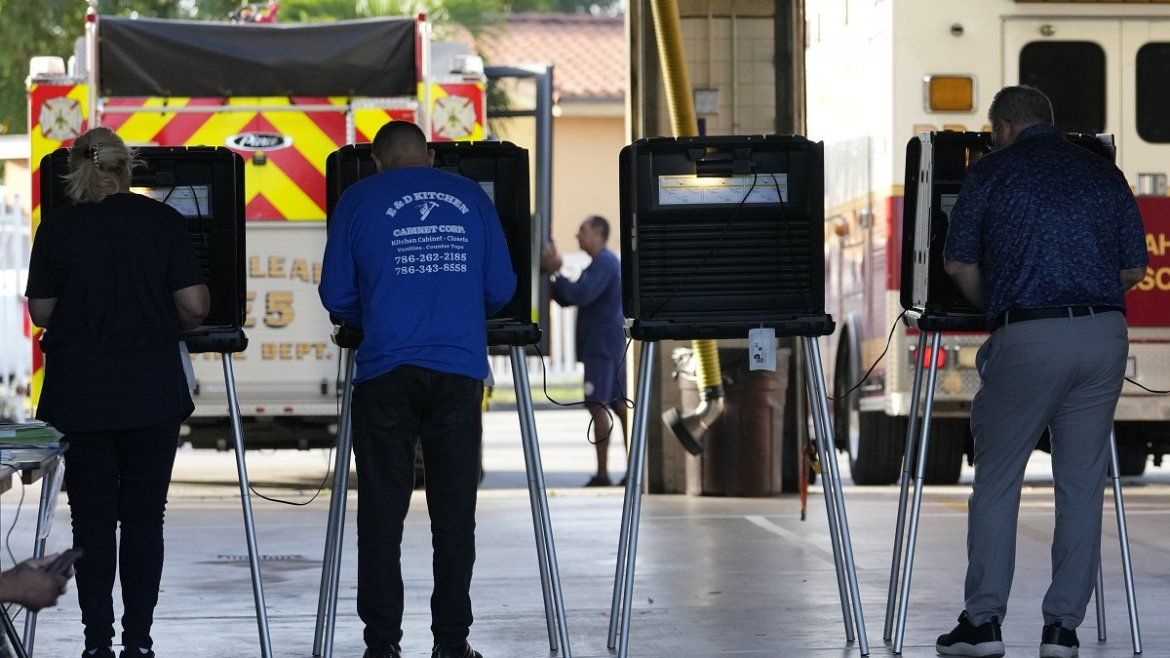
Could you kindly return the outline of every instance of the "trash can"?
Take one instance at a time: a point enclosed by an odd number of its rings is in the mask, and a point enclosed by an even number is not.
[[[703,455],[686,457],[687,495],[758,497],[778,495],[782,489],[782,439],[790,348],[777,350],[777,371],[750,371],[747,348],[721,347],[719,353],[725,395],[724,410],[705,437]],[[674,351],[675,376],[680,389],[682,408],[693,409],[701,402],[690,349],[681,348]]]

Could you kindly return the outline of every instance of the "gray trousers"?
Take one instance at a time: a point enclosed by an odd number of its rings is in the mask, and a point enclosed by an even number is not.
[[[1108,440],[1124,376],[1128,347],[1127,327],[1121,312],[1110,312],[1089,316],[1039,320],[1008,324],[995,331],[979,351],[977,364],[983,383],[973,402],[971,424],[975,447],[973,491],[969,501],[968,566],[965,584],[965,607],[976,626],[996,617],[1004,621],[1014,571],[1018,513],[1025,466],[1046,426],[1050,428],[1056,511],[1055,532],[1051,551],[1052,580],[1041,607],[1045,624],[1060,622],[1064,628],[1076,628],[1082,621],[1093,590],[1100,557],[1102,502],[1109,460]]]

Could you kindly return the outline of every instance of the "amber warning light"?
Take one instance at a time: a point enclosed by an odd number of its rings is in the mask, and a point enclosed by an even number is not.
[[[927,110],[933,112],[970,112],[974,110],[974,78],[970,76],[954,75],[930,75],[924,77],[924,81]]]

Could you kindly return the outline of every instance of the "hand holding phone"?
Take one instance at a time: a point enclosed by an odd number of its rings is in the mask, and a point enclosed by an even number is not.
[[[55,558],[51,563],[43,568],[48,573],[61,576],[67,576],[75,563],[83,554],[83,550],[74,548],[64,551]]]

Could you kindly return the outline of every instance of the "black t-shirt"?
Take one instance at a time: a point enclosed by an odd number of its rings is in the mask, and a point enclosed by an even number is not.
[[[145,427],[191,414],[193,407],[186,383],[179,351],[180,329],[171,292],[203,282],[185,226],[185,218],[169,206],[138,194],[118,193],[95,203],[79,204],[48,214],[38,229],[31,253],[26,297],[58,299],[42,341],[45,354],[45,377],[37,417],[66,432],[104,431]]]

